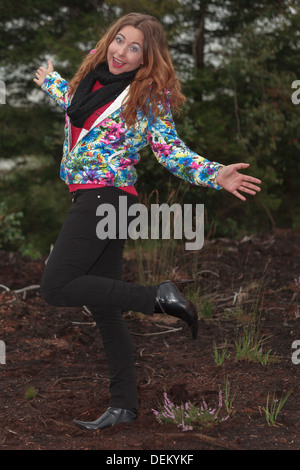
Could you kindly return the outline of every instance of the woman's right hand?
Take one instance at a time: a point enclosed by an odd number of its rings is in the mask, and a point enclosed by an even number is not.
[[[234,195],[243,201],[247,199],[238,191],[242,191],[249,194],[254,195],[261,190],[257,185],[261,184],[261,180],[238,172],[237,170],[249,168],[249,163],[237,163],[232,165],[223,166],[219,171],[217,175],[217,183],[226,190]]]
[[[32,80],[38,85],[41,86],[44,82],[47,75],[53,72],[54,72],[53,64],[52,64],[51,60],[48,60],[48,67],[46,68],[42,66],[37,70],[35,75],[36,77],[36,78]]]

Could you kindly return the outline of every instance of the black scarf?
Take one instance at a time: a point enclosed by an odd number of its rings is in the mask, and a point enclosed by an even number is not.
[[[109,70],[107,63],[100,63],[95,69],[91,70],[79,84],[67,112],[72,125],[76,127],[82,128],[86,119],[88,119],[92,113],[109,102],[114,101],[117,97],[132,81],[137,73],[137,69],[119,74],[112,74]],[[103,87],[93,92],[93,87],[97,80]]]

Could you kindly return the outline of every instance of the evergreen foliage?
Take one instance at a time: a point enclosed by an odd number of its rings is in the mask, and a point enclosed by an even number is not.
[[[181,115],[174,117],[179,135],[195,151],[209,159],[226,164],[242,161],[251,163],[249,172],[263,180],[261,193],[244,204],[227,193],[189,186],[176,179],[157,163],[149,149],[143,150],[141,163],[137,167],[139,177],[137,189],[141,194],[158,189],[161,203],[166,201],[170,190],[177,186],[181,203],[205,203],[207,234],[226,236],[240,236],[245,232],[284,228],[300,229],[298,178],[300,167],[299,152],[300,106],[292,102],[292,83],[300,78],[300,65],[298,59],[300,20],[300,6],[298,1],[284,0],[241,1],[225,0],[172,0],[165,2],[154,0],[118,0],[114,1],[94,0],[55,0],[48,2],[33,0],[5,2],[0,1],[0,78],[6,85],[6,104],[0,104],[0,164],[7,161],[15,166],[9,171],[0,169],[0,195],[5,204],[6,217],[10,214],[24,214],[20,221],[24,238],[19,237],[21,250],[28,252],[46,253],[53,242],[70,204],[67,188],[59,179],[59,165],[62,153],[64,114],[32,82],[36,68],[51,58],[55,67],[65,79],[71,79],[85,54],[93,47],[109,24],[116,18],[131,11],[141,11],[158,17],[165,26],[172,55],[182,82],[187,101]]]

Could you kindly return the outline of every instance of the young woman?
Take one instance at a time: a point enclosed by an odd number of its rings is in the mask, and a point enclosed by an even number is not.
[[[37,70],[34,81],[66,111],[65,139],[60,174],[73,196],[73,204],[58,237],[42,278],[41,290],[46,302],[58,306],[88,306],[99,328],[110,372],[110,406],[101,417],[92,422],[74,421],[82,427],[93,430],[135,421],[137,417],[138,402],[132,342],[121,311],[131,310],[146,314],[161,313],[178,317],[190,326],[193,339],[197,337],[197,313],[193,304],[183,298],[173,283],[168,280],[156,286],[145,286],[121,281],[122,254],[124,239],[120,237],[97,238],[96,229],[99,218],[96,214],[100,204],[111,204],[115,209],[118,224],[120,196],[126,197],[128,209],[138,201],[134,185],[137,178],[134,166],[139,162],[139,151],[149,143],[157,160],[171,172],[191,184],[219,189],[223,188],[245,201],[242,192],[254,195],[259,189],[260,180],[241,174],[238,170],[249,167],[242,163],[225,166],[219,163],[211,162],[191,151],[177,135],[170,110],[178,110],[185,100],[176,77],[161,24],[152,16],[133,13],[125,16],[115,22],[96,46],[86,57],[69,84],[54,70],[51,62]],[[124,233],[124,227],[117,226],[117,231]]]

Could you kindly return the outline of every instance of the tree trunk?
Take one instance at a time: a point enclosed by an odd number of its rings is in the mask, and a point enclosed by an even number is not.
[[[193,46],[193,52],[195,64],[196,69],[200,69],[204,67],[204,57],[205,35],[205,6],[201,5],[200,9],[199,22],[199,26],[195,36],[195,38]]]

